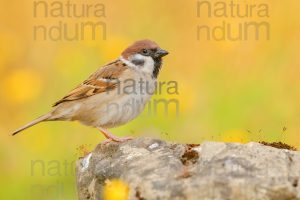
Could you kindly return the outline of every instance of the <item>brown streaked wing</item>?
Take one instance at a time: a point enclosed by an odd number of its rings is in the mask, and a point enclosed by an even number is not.
[[[117,60],[99,69],[94,73],[86,80],[81,84],[74,89],[67,95],[60,100],[56,102],[53,106],[57,106],[61,103],[68,101],[72,101],[89,97],[94,95],[97,94],[108,91],[117,87],[118,81],[119,76],[121,75],[123,71],[127,69],[127,66],[120,61],[121,60]],[[104,79],[108,81],[100,80]]]

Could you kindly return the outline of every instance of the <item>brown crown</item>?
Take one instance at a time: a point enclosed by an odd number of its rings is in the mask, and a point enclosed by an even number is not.
[[[143,50],[141,49],[155,49],[160,47],[153,41],[146,39],[144,40],[137,41],[124,50],[121,55],[126,59],[130,56],[141,51]]]

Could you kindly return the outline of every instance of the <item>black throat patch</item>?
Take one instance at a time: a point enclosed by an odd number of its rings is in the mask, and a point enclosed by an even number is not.
[[[152,73],[153,78],[157,78],[158,75],[162,65],[162,58],[153,58],[154,60],[154,66],[153,75]]]

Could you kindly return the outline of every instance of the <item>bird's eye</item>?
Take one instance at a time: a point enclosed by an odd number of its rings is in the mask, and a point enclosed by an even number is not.
[[[150,52],[146,49],[143,49],[142,52],[145,56],[146,55]]]

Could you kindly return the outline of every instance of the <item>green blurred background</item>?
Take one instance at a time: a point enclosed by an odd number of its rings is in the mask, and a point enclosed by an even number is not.
[[[179,116],[176,116],[176,109],[173,105],[169,109],[169,115],[165,116],[163,107],[159,107],[156,115],[145,112],[138,118],[126,125],[110,130],[115,134],[120,136],[131,135],[135,137],[151,136],[177,142],[200,143],[204,140],[245,142],[254,141],[283,141],[299,148],[300,130],[300,89],[300,71],[299,40],[300,34],[299,17],[300,0],[284,2],[278,0],[262,1],[232,1],[240,4],[240,11],[245,12],[246,4],[266,4],[268,9],[268,17],[258,16],[254,10],[252,17],[207,17],[204,7],[199,18],[197,14],[197,1],[151,0],[113,0],[74,0],[69,2],[81,9],[82,5],[89,5],[103,4],[105,9],[102,17],[97,17],[90,9],[90,17],[68,17],[65,13],[63,17],[44,16],[43,8],[38,8],[38,15],[34,18],[34,0],[0,0],[0,107],[1,111],[0,162],[0,199],[76,199],[75,177],[72,163],[85,151],[90,151],[105,138],[95,129],[83,126],[76,122],[55,122],[43,123],[30,129],[15,137],[10,137],[10,132],[38,116],[50,110],[52,103],[58,100],[100,66],[118,57],[123,49],[135,40],[147,38],[154,40],[171,53],[164,59],[164,65],[159,77],[160,81],[178,81],[178,94],[167,94],[166,87],[162,88],[162,94],[155,95],[154,99],[176,99],[179,103]],[[256,40],[252,32],[247,40],[232,41],[228,39],[217,41],[197,38],[197,26],[205,25],[212,28],[224,22],[232,26],[232,33],[237,34],[240,30],[237,24],[247,22],[267,22],[270,26],[270,37],[267,41],[262,31],[260,39]],[[94,22],[101,21],[106,25],[105,40],[100,30],[95,40],[87,38],[68,41],[63,38],[57,41],[49,39],[43,40],[41,35],[37,38],[33,37],[35,26],[49,27],[57,25],[60,21],[68,26],[65,30],[74,30],[75,24],[90,21]],[[43,1],[51,11],[51,3],[58,1]],[[219,1],[210,1],[212,6]],[[222,1],[228,6],[231,1]],[[85,30],[87,36],[91,30]]]

